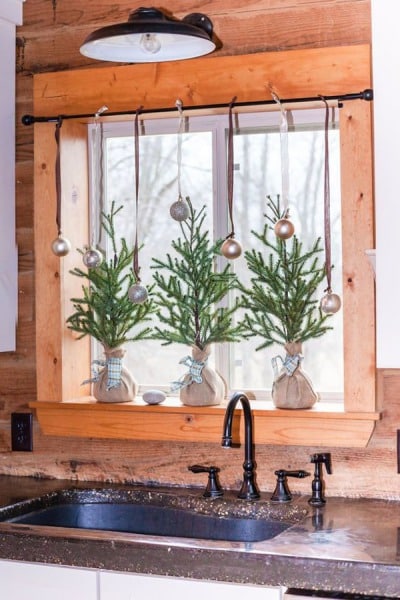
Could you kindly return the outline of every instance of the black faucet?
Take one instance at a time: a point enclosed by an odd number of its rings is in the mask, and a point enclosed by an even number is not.
[[[245,457],[243,465],[243,480],[241,488],[238,495],[238,498],[249,500],[260,498],[260,493],[255,480],[255,472],[256,464],[254,460],[253,435],[253,417],[249,400],[247,396],[242,392],[235,392],[228,403],[225,415],[223,430],[222,443],[223,447],[232,447],[232,428],[233,414],[239,400],[242,405],[245,422],[245,442],[244,447]]]

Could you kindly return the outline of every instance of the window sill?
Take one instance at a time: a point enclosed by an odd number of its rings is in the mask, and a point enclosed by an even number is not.
[[[220,443],[225,409],[224,405],[208,407],[194,407],[184,406],[176,399],[167,399],[162,405],[147,405],[140,398],[131,403],[109,404],[96,402],[92,396],[76,400],[57,402],[40,401],[29,403],[30,407],[35,409],[42,432],[46,435],[73,437],[194,442],[211,442]],[[336,405],[318,404],[310,410],[287,410],[274,408],[271,402],[253,401],[252,405],[255,418],[255,443],[261,444],[341,447],[366,447],[372,434],[376,422],[380,417],[379,413],[345,412]],[[236,411],[234,423],[234,437],[242,436],[240,425],[240,412]]]

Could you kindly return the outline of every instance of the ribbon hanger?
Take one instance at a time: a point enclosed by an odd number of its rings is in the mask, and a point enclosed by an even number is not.
[[[321,300],[320,306],[322,311],[328,314],[336,313],[341,308],[341,298],[336,294],[332,293],[331,282],[332,267],[331,258],[331,233],[330,210],[330,183],[329,160],[329,105],[325,98],[320,96],[325,105],[324,145],[324,227],[325,249],[325,267],[327,284],[326,293]]]
[[[289,189],[290,185],[289,168],[289,149],[288,122],[287,111],[281,102],[279,96],[270,88],[270,92],[273,99],[279,106],[281,116],[280,125],[280,140],[281,162],[281,182],[282,216],[274,225],[275,235],[281,239],[289,239],[294,233],[294,227],[289,218]]]
[[[242,253],[242,246],[235,238],[235,231],[233,213],[233,194],[234,172],[234,149],[233,136],[234,132],[233,123],[233,108],[237,98],[235,95],[229,104],[228,123],[227,165],[227,197],[229,218],[231,230],[229,234],[226,237],[221,247],[221,253],[228,259],[237,259]]]
[[[185,128],[185,118],[183,112],[183,104],[181,99],[177,99],[175,105],[178,110],[179,116],[179,124],[177,134],[177,171],[178,193],[178,200],[173,203],[170,207],[170,215],[175,221],[181,222],[187,219],[190,211],[187,202],[183,201],[181,186],[182,156],[182,138]]]
[[[103,256],[98,247],[101,228],[100,224],[101,218],[96,218],[98,214],[101,215],[103,210],[103,199],[104,195],[103,184],[103,124],[99,122],[99,118],[108,108],[105,104],[94,114],[94,127],[93,162],[94,166],[92,170],[92,187],[91,210],[91,239],[90,243],[82,257],[83,262],[87,268],[95,268],[99,266],[103,260]]]
[[[141,285],[139,259],[138,225],[139,211],[139,189],[140,161],[139,152],[140,148],[139,139],[139,117],[143,107],[141,106],[137,108],[135,113],[134,126],[134,142],[135,158],[134,162],[135,170],[135,239],[133,253],[133,270],[135,277],[135,284],[130,287],[128,291],[128,296],[131,301],[136,304],[140,304],[146,301],[148,297],[147,289]]]
[[[61,178],[61,163],[60,140],[60,131],[62,126],[63,120],[62,116],[59,116],[56,122],[55,129],[56,150],[55,171],[56,202],[56,215],[57,237],[52,243],[51,246],[53,253],[57,256],[62,257],[67,255],[71,249],[71,245],[68,239],[64,238],[62,232],[62,201]]]

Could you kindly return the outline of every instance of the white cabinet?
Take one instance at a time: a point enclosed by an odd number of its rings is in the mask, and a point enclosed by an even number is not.
[[[97,572],[92,570],[37,564],[0,560],[0,597],[5,600],[98,600],[97,585]]]
[[[223,600],[265,600],[282,600],[282,588],[207,581],[193,580],[169,577],[108,572],[100,572],[100,600],[134,600],[163,598],[167,600],[204,600],[208,597]]]

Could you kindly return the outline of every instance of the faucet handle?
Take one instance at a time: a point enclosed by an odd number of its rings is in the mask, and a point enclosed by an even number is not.
[[[188,471],[189,470],[194,473],[208,473],[208,480],[206,488],[203,494],[203,497],[219,497],[223,495],[223,490],[221,486],[219,481],[218,474],[220,472],[220,468],[215,466],[205,466],[196,464],[188,467]]]
[[[274,471],[277,477],[277,481],[275,489],[271,497],[271,502],[287,502],[291,501],[292,497],[291,493],[288,486],[287,479],[288,476],[298,478],[303,478],[309,476],[310,474],[309,472],[302,470],[293,470],[289,471],[287,470],[282,469]]]

